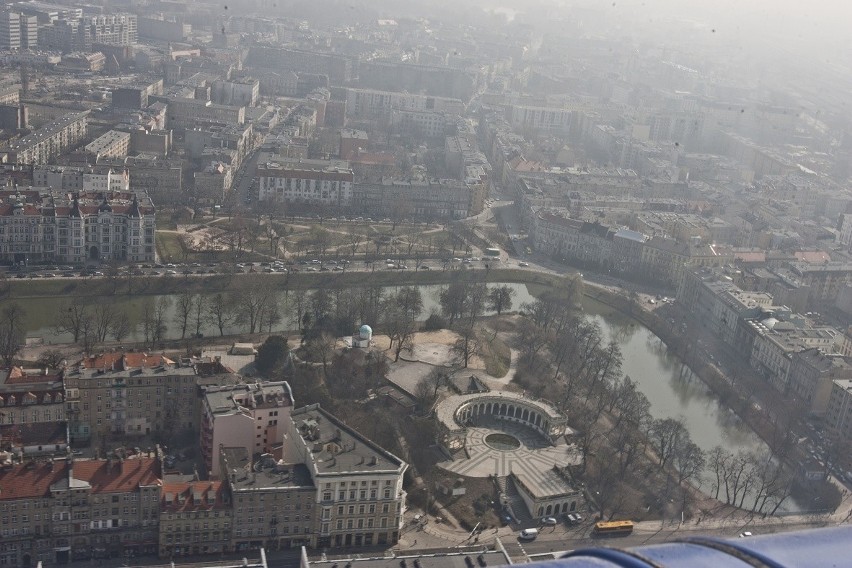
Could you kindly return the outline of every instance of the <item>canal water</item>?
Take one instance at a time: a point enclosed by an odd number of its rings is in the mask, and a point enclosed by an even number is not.
[[[651,403],[651,413],[654,418],[678,417],[685,423],[694,441],[707,452],[718,444],[730,451],[766,449],[764,442],[732,412],[721,406],[715,396],[704,383],[682,364],[652,332],[634,320],[606,305],[587,298],[583,302],[584,312],[598,323],[607,339],[612,338],[619,344],[623,355],[623,371],[638,383],[640,389]],[[67,303],[62,297],[21,301],[31,323],[30,337],[41,337],[45,343],[71,342],[71,336],[57,332],[52,328],[57,312]],[[135,321],[139,321],[144,302],[156,301],[158,296],[142,298],[106,298],[100,301],[113,301]],[[421,320],[438,311],[441,285],[420,286],[424,302]],[[525,284],[507,284],[515,290],[513,310],[534,299]],[[172,296],[168,319],[169,325],[168,338],[179,338],[179,331],[174,323],[176,296]],[[206,323],[202,330],[205,336],[218,336],[218,330]],[[276,331],[293,328],[291,321],[285,321],[278,325]],[[142,341],[141,331],[138,327],[128,340]],[[791,510],[796,505],[789,499],[781,510]],[[231,325],[225,333],[238,333],[244,330]],[[389,286],[388,291],[397,289]]]
[[[55,328],[58,312],[67,308],[68,299],[59,297],[55,298],[45,298],[16,300],[26,311],[29,324],[28,337],[41,339],[45,344],[54,343],[69,343],[74,339],[70,333],[59,333]],[[92,302],[105,302],[114,304],[116,310],[124,314],[134,323],[140,323],[145,304],[159,301],[163,296],[142,296],[132,297],[122,296],[117,298],[107,297],[86,299]],[[440,311],[439,295],[443,285],[420,285],[424,306],[419,320],[425,320],[431,313]],[[176,339],[180,337],[180,330],[176,321],[178,295],[167,295],[169,306],[165,320],[168,327],[165,339]],[[523,303],[529,302],[533,299],[524,284],[505,284],[515,290],[512,309],[516,309]],[[283,331],[297,328],[288,317],[278,324],[273,326],[272,331]],[[218,327],[206,322],[201,330],[205,337],[214,337],[219,335]],[[137,325],[127,339],[128,342],[144,341],[141,325]],[[232,325],[225,328],[225,334],[237,334],[247,331],[243,326]],[[286,292],[282,290],[279,294],[279,305],[284,304]],[[394,292],[398,287],[386,287],[386,293]],[[190,317],[190,327],[194,333],[194,319]],[[372,324],[373,322],[355,322]],[[485,314],[492,315],[492,311]]]

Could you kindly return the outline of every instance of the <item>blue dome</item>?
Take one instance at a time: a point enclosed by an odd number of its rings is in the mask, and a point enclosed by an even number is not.
[[[368,325],[364,324],[359,328],[359,332],[362,334],[372,334],[372,328]]]

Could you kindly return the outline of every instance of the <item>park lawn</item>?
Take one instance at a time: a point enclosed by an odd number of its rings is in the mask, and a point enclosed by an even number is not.
[[[156,243],[158,258],[166,262],[173,261],[180,261],[184,254],[182,245],[180,241],[179,234],[171,232],[156,231]]]
[[[503,378],[509,370],[511,359],[511,353],[510,349],[503,340],[496,336],[492,336],[488,331],[483,329],[478,332],[480,346],[479,353],[485,364],[485,372],[489,375],[496,378]]]

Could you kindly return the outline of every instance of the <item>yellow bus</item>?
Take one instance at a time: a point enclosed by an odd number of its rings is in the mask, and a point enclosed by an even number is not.
[[[627,535],[632,533],[634,526],[633,522],[628,520],[621,520],[617,521],[603,521],[595,523],[593,530],[593,534],[597,536],[610,536]]]

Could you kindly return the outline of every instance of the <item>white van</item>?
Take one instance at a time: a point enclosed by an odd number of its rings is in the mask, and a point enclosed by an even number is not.
[[[519,538],[523,540],[534,540],[538,535],[538,530],[534,528],[526,529],[520,531]]]

